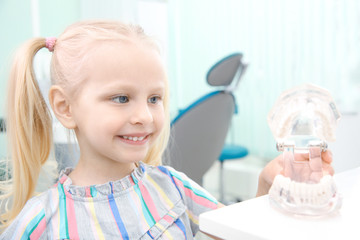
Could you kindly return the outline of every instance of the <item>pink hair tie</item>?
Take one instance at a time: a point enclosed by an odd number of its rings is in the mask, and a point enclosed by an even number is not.
[[[46,37],[45,43],[46,45],[46,49],[47,47],[49,51],[52,52],[54,51],[54,47],[57,39],[55,38],[57,37],[48,37],[47,39]]]

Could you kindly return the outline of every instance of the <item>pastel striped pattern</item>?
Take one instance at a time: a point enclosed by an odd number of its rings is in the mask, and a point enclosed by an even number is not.
[[[150,215],[154,222],[156,222],[161,219],[157,210],[156,204],[154,202],[151,195],[147,189],[143,184],[141,181],[138,185],[140,190],[141,195],[144,201],[145,208],[149,211],[149,215]]]
[[[36,224],[34,224],[34,226],[31,231],[30,235],[30,239],[32,240],[39,239],[44,231],[45,231],[46,227],[46,222],[45,215],[46,214],[42,215],[41,216]]]
[[[96,185],[85,187],[75,187],[70,185],[71,181],[65,174],[60,178],[59,182],[46,192],[32,199],[14,222],[0,238],[1,239],[119,239],[125,240],[146,237],[150,239],[187,239],[196,234],[198,230],[198,216],[203,212],[208,211],[217,207],[217,201],[201,187],[182,174],[169,167],[153,167],[142,164],[135,172],[125,179],[101,185]]]
[[[66,200],[66,205],[68,224],[68,228],[69,238],[72,239],[79,239],[79,236],[77,228],[76,213],[75,211],[74,200],[73,200],[71,195],[67,195],[68,197]]]
[[[170,235],[170,233],[166,231],[166,229],[163,225],[159,224],[156,225],[160,228],[158,229],[162,229],[160,230],[164,231],[165,240],[166,239],[171,240],[175,239]]]
[[[194,224],[198,225],[199,223],[199,217],[191,211],[187,209],[186,211],[189,218]]]
[[[131,191],[130,194],[127,195],[128,201],[126,202],[129,202],[129,208],[130,206],[133,210],[135,215],[139,222],[139,227],[141,227],[142,231],[146,232],[150,227],[145,218],[144,214],[142,214],[141,204],[135,191]]]
[[[108,197],[110,208],[112,212],[113,216],[118,228],[121,239],[129,239],[129,237],[123,221],[119,213],[119,211],[117,207],[116,203],[114,199],[113,194],[110,194]]]
[[[141,192],[141,191],[138,185],[135,185],[135,191],[140,201],[141,205],[142,212],[147,222],[150,227],[154,225],[156,223],[155,220],[152,215],[147,205],[146,204]]]
[[[6,239],[10,239],[12,240],[16,239],[21,239],[24,235],[28,234],[26,230],[29,224],[35,225],[31,222],[35,219],[37,215],[43,211],[43,207],[40,205],[38,201],[35,203],[31,201],[27,203],[25,207],[26,207],[30,210],[21,214],[20,213],[22,220],[20,223],[13,227],[14,229],[14,233],[13,235],[9,235],[10,237]]]
[[[45,220],[45,214],[44,210],[41,210],[37,215],[36,214],[32,220],[31,218],[31,220],[26,227],[20,239],[22,240],[33,239],[38,239],[41,235],[45,229],[46,225]]]
[[[93,232],[95,239],[105,239],[104,235],[101,228],[100,222],[95,210],[95,205],[92,199],[90,199],[88,205],[88,210],[90,211],[91,215],[91,220]]]
[[[59,238],[62,239],[69,239],[68,224],[68,219],[66,207],[66,196],[64,191],[63,184],[58,184],[57,189],[58,187],[59,197],[59,209],[60,219],[59,232],[60,234]]]
[[[158,193],[162,202],[167,205],[170,209],[173,208],[174,205],[162,188],[158,185],[150,175],[146,175],[147,180],[151,183]]]
[[[60,221],[60,215],[58,209],[59,211],[58,205],[59,207],[59,193],[57,189],[57,186],[54,187],[54,188],[48,191],[48,201],[52,203],[49,208],[50,208],[50,212],[54,214],[53,215],[51,219],[50,226],[48,229],[50,238],[53,239],[60,239],[59,225]]]
[[[160,170],[165,174],[170,177],[175,184],[176,184],[177,188],[180,192],[179,188],[181,188],[186,195],[187,196],[194,201],[200,204],[201,205],[208,206],[212,209],[216,209],[217,207],[218,202],[215,198],[210,195],[205,191],[200,186],[195,183],[190,183],[189,179],[185,179],[185,175],[181,176],[178,172],[174,171],[170,171],[167,169],[163,167],[159,167]]]
[[[180,219],[177,219],[175,222],[176,225],[181,231],[184,235],[184,239],[187,239],[185,226]]]

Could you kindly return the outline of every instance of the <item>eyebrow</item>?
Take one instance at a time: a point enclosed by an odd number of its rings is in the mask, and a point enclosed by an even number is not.
[[[139,88],[139,86],[135,86],[130,84],[109,84],[109,85],[102,87],[99,90],[99,92],[120,92],[124,91],[125,92],[129,91],[133,91]],[[159,84],[159,85],[152,87],[151,87],[149,91],[152,92],[165,92],[166,88],[165,89],[165,84]]]

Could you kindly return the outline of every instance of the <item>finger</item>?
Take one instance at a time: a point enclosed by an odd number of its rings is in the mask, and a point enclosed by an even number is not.
[[[330,163],[332,163],[333,159],[333,155],[331,151],[332,150],[328,150],[322,153],[322,158],[323,162]]]
[[[320,158],[321,154],[321,149],[318,147],[310,147],[309,149],[309,153],[312,158]]]
[[[309,159],[309,153],[296,153],[295,151],[294,156],[294,160],[297,161],[308,161]]]
[[[327,151],[321,153],[322,160],[326,162],[331,163],[333,160],[333,156],[332,151],[328,149]],[[296,153],[295,151],[295,160],[298,161],[305,161],[309,160],[309,154],[307,153]],[[310,150],[314,153],[316,148]]]
[[[326,175],[332,175],[330,176],[334,175],[334,169],[331,164],[324,162],[323,163],[323,174]]]
[[[309,151],[310,160],[309,163],[310,169],[314,172],[320,172],[318,173],[322,174],[322,167],[321,152],[320,148],[310,148]]]

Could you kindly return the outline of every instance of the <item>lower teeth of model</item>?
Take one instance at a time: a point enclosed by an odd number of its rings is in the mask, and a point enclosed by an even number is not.
[[[329,199],[331,199],[336,193],[335,185],[333,179],[330,175],[327,175],[322,178],[319,183],[314,184],[310,183],[308,184],[306,183],[293,181],[289,178],[282,175],[278,175],[274,180],[273,184],[269,192],[270,195],[275,196],[284,200],[289,203],[294,204],[298,206],[320,206],[328,203]]]

